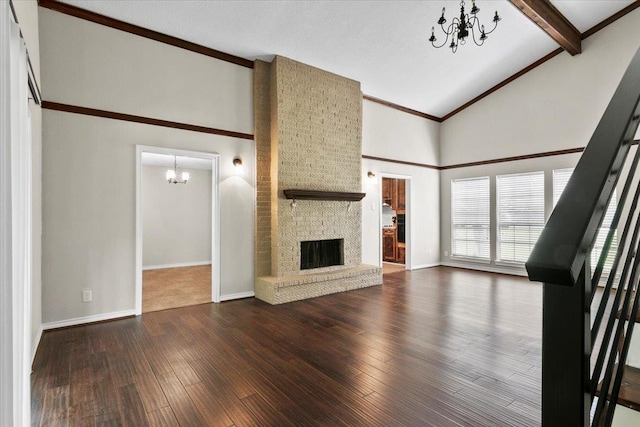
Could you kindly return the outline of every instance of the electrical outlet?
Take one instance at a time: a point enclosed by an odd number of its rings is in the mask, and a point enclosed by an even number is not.
[[[448,256],[448,250],[445,250],[444,252],[444,256]]]
[[[90,290],[83,290],[82,293],[82,302],[91,302],[92,300],[92,291]]]

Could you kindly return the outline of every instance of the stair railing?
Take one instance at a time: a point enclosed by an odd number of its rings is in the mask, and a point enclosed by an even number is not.
[[[544,427],[563,426],[610,426],[615,412],[634,325],[639,308],[640,256],[636,256],[640,248],[640,189],[639,176],[635,174],[640,158],[640,149],[636,149],[631,162],[629,157],[640,120],[640,49],[633,58],[576,167],[526,264],[530,280],[543,282],[542,375],[542,423]],[[592,251],[612,196],[620,184],[623,188],[593,274],[591,267]],[[591,322],[592,302],[597,306]],[[600,301],[596,301],[596,294],[601,295]]]

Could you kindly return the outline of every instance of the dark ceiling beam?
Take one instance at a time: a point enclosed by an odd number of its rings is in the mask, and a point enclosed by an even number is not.
[[[563,48],[573,56],[581,53],[581,34],[566,17],[559,12],[548,0],[508,0],[515,6],[525,15],[549,35]]]

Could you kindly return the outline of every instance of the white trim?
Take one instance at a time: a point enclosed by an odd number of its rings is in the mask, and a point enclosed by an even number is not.
[[[430,263],[413,266],[411,270],[416,270],[435,267],[442,265],[440,262],[436,262],[434,263]]]
[[[440,265],[450,267],[466,269],[496,273],[518,276],[528,277],[525,269],[510,269],[497,267],[488,265],[478,264],[471,264],[451,262],[441,262]]]
[[[46,330],[55,329],[64,327],[80,325],[108,320],[112,320],[136,315],[136,310],[131,309],[117,312],[113,312],[69,319],[65,320],[46,323],[43,324],[41,330]]]
[[[43,331],[43,327],[41,326],[38,331],[36,335],[35,339],[32,344],[31,355],[31,366],[33,366],[34,361],[36,353],[40,343]]]
[[[142,269],[143,271],[161,269],[174,268],[189,267],[200,266],[211,265],[213,261],[209,260],[209,261],[190,262],[176,263],[171,264],[153,265],[143,266]]]
[[[491,259],[485,258],[463,257],[465,256],[452,255],[450,258],[451,260],[465,263],[466,262],[478,264],[484,264],[486,265],[491,264]]]
[[[255,295],[256,294],[252,291],[248,291],[250,292],[245,292],[239,293],[220,296],[219,300],[220,302],[238,299],[254,297]]]
[[[513,262],[507,261],[495,260],[494,263],[497,266],[505,267],[510,268],[524,269],[525,267],[525,263],[523,262]]]
[[[31,158],[30,121],[28,100],[27,65],[26,47],[21,37],[19,27],[12,18],[8,2],[2,2],[0,10],[0,90],[3,95],[0,105],[0,266],[1,273],[0,296],[0,375],[2,379],[0,387],[0,425],[30,425],[30,368],[29,363],[31,348],[31,241],[31,201],[32,197],[31,178]]]
[[[380,178],[384,177],[385,178],[407,179],[411,179],[412,176],[410,175],[401,174],[391,173],[381,172],[380,174]]]
[[[13,347],[12,266],[12,231],[11,164],[11,146],[10,119],[11,109],[9,97],[4,94],[9,94],[10,86],[10,64],[9,57],[11,14],[8,1],[0,1],[0,92],[2,96],[0,100],[0,378],[0,425],[9,426],[13,424],[14,403],[19,399],[14,396],[13,371],[13,363],[14,351]]]
[[[141,182],[142,160],[142,152],[176,155],[210,159],[212,164],[212,234],[211,238],[212,250],[212,256],[211,293],[213,302],[220,302],[220,288],[221,284],[220,261],[220,213],[219,190],[219,154],[212,152],[203,152],[161,147],[141,145],[136,145],[136,230],[135,279],[135,315],[142,315],[142,273],[143,269],[142,262],[143,247],[142,228],[142,209],[141,196],[142,186]]]
[[[142,164],[142,146],[136,146],[136,227],[135,231],[136,237],[135,268],[135,315],[142,315],[142,261],[143,257],[142,244],[143,240],[142,235],[142,215],[141,190],[142,186],[141,182]]]
[[[222,300],[220,299],[221,291],[221,242],[220,219],[220,190],[219,186],[220,180],[219,176],[220,172],[220,156],[217,154],[212,157],[212,172],[211,176],[212,182],[212,234],[211,238],[212,270],[211,278],[212,282],[212,287],[211,292],[212,298],[212,302],[218,303]]]

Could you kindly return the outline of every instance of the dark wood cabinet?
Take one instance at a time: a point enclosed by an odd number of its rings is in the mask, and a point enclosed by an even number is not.
[[[397,251],[397,259],[396,261],[401,264],[404,264],[405,262],[405,247],[403,246],[398,246]]]
[[[406,202],[405,204],[406,196],[406,182],[404,179],[386,178],[382,178],[382,196],[383,202],[388,204],[392,210],[404,213]]]
[[[387,229],[383,229],[382,237],[383,251],[383,261],[396,262],[397,252],[395,228],[391,228]]]
[[[398,179],[396,180],[397,184],[397,201],[396,205],[398,211],[405,211],[406,189],[406,181],[403,179]]]
[[[382,178],[382,198],[383,202],[393,207],[394,203],[394,199],[392,189],[394,180],[389,178]]]

